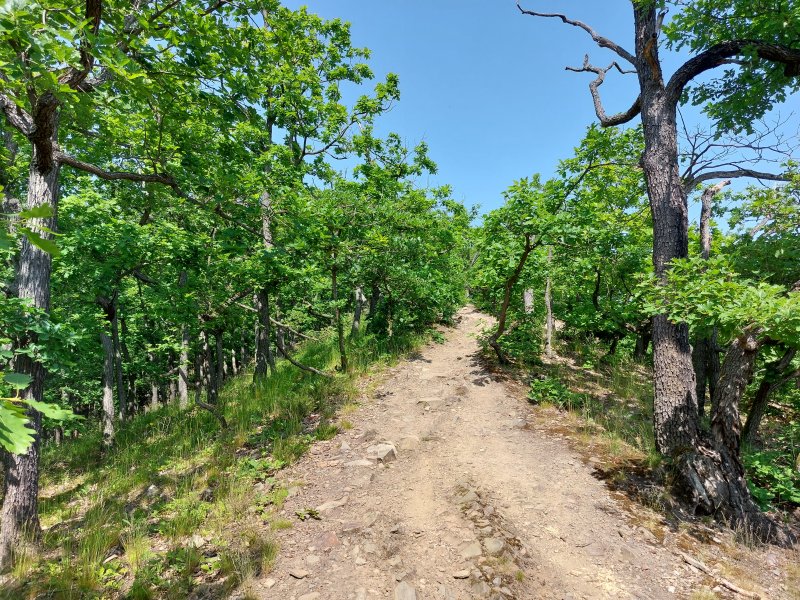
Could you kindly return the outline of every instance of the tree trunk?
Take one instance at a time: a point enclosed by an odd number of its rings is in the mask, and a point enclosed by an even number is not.
[[[532,314],[534,311],[534,291],[530,288],[526,288],[523,293],[524,312],[527,314]]]
[[[713,398],[720,375],[720,362],[717,350],[717,333],[716,328],[709,338],[698,339],[692,351],[692,358],[696,381],[696,389],[698,404],[698,413],[701,419],[704,414],[706,393],[708,389],[708,397]]]
[[[373,283],[369,300],[368,318],[373,318],[376,314],[381,294],[380,288],[377,283]]]
[[[366,298],[360,285],[355,289],[354,296],[354,312],[351,330],[351,336],[354,337],[360,333],[361,327],[361,321],[363,309],[366,302]]]
[[[550,273],[548,273],[546,280],[545,293],[544,300],[546,311],[545,349],[545,353],[547,357],[552,357],[553,353],[552,346],[552,342],[554,327],[554,320],[552,308],[552,286]],[[548,248],[548,267],[551,265],[553,256],[552,247]]]
[[[148,359],[152,366],[153,364],[152,370],[153,374],[150,384],[150,397],[149,406],[150,410],[154,410],[158,409],[160,405],[159,396],[159,389],[158,382],[155,377],[156,368],[155,370],[156,356],[152,353],[148,353]]]
[[[216,354],[216,377],[218,389],[221,387],[226,377],[225,369],[226,365],[226,361],[224,356],[223,339],[223,331],[220,329],[215,329],[214,333]]]
[[[340,370],[345,373],[348,371],[348,361],[347,357],[343,323],[341,317],[341,313],[338,301],[339,300],[338,291],[338,275],[337,254],[335,250],[332,255],[331,282],[331,286],[332,300],[334,308],[334,323],[337,331],[338,345],[340,356]]]
[[[28,409],[29,426],[34,432],[34,442],[24,454],[4,454],[3,503],[0,509],[0,571],[8,569],[13,559],[13,552],[24,548],[26,540],[37,539],[40,533],[38,514],[39,463],[41,436],[41,414],[33,409]],[[51,237],[44,229],[56,230],[56,221],[58,194],[59,165],[52,160],[52,155],[46,156],[47,144],[34,143],[30,165],[26,209],[47,205],[52,207],[53,216],[45,219],[30,219],[29,226],[45,238]],[[50,312],[50,280],[52,256],[35,246],[23,236],[18,259],[14,287],[17,297],[31,302],[33,306],[45,312]],[[26,355],[17,355],[14,360],[13,371],[31,376],[31,385],[20,393],[20,397],[42,401],[46,373],[43,365]],[[45,105],[36,116],[39,135],[46,139],[57,140],[57,116],[54,105],[49,113]],[[21,348],[36,341],[36,334],[30,333],[26,339],[20,340]]]
[[[745,443],[753,446],[756,442],[760,425],[768,405],[769,398],[773,391],[785,383],[786,379],[780,380],[784,373],[790,366],[796,354],[796,349],[787,349],[781,358],[766,365],[765,373],[757,391],[743,429],[742,435]]]
[[[218,383],[217,376],[217,370],[214,365],[213,352],[209,339],[209,334],[205,329],[201,329],[200,335],[203,360],[203,373],[205,378],[206,396],[207,403],[213,405],[217,404]]]
[[[636,55],[640,58],[638,72],[641,94],[641,115],[645,140],[645,148],[642,161],[652,213],[654,238],[653,261],[656,276],[664,285],[670,260],[688,256],[688,206],[679,171],[675,103],[668,98],[659,65],[657,37],[658,19],[654,3],[634,4],[636,35]],[[696,448],[699,433],[696,392],[687,325],[671,323],[664,314],[653,317],[654,381],[654,425],[656,445],[661,454],[673,456],[688,448]]]
[[[633,357],[636,362],[644,362],[650,345],[651,339],[649,327],[648,330],[643,332],[641,331],[637,334]]]
[[[698,412],[701,420],[704,414],[706,390],[708,388],[710,397],[713,398],[717,381],[720,375],[720,367],[719,356],[717,352],[717,332],[715,328],[710,337],[696,340],[692,353],[693,367],[695,371],[696,389],[698,405]],[[701,246],[701,257],[705,260],[709,260],[711,248],[711,219],[714,197],[726,186],[730,184],[730,180],[726,180],[706,189],[703,193],[701,199],[702,206],[699,226]]]
[[[263,289],[258,293],[257,300],[258,319],[257,326],[256,351],[256,363],[254,371],[254,382],[262,379],[266,377],[268,369],[274,372],[275,366],[275,361],[271,346],[271,337],[270,304],[269,293],[267,289]]]
[[[759,535],[785,543],[787,538],[774,527],[767,528],[748,511],[752,503],[747,488],[739,485],[738,458],[718,451],[712,443],[700,437],[699,419],[694,372],[687,324],[672,324],[663,313],[653,318],[654,378],[654,431],[657,450],[676,461],[679,482],[684,485],[695,508],[710,513],[721,513],[731,521],[752,523]],[[655,274],[663,286],[666,282],[670,261],[688,256],[688,204],[679,171],[677,136],[677,99],[668,97],[661,72],[657,41],[660,24],[656,2],[634,3],[636,55],[638,59],[637,72],[640,85],[640,103],[645,145],[642,162],[652,212],[654,237],[653,260]],[[718,428],[728,421],[717,416]],[[723,410],[730,403],[722,402]]]
[[[238,368],[236,351],[232,348],[230,352],[231,360],[231,372],[234,377],[238,374]]]
[[[744,468],[740,458],[740,430],[741,424],[738,407],[742,396],[751,378],[760,345],[757,331],[749,331],[740,336],[731,344],[721,368],[719,383],[712,399],[711,430],[711,444],[703,444],[692,459],[692,468],[701,476],[694,481],[691,490],[702,506],[710,506],[733,527],[742,529],[762,539],[775,541],[782,544],[792,543],[791,535],[763,514],[752,499],[746,482]]]
[[[117,295],[116,292],[112,298],[113,308],[111,315],[112,339],[113,345],[114,367],[118,400],[119,416],[120,420],[125,420],[128,412],[126,388],[124,379],[124,375],[119,328]]]
[[[188,325],[184,324],[181,327],[181,341],[178,370],[178,399],[180,408],[185,409],[188,405],[189,372],[188,374],[189,364],[189,352],[190,334]],[[186,270],[182,270],[179,277],[179,289],[186,288],[188,281],[188,275]]]
[[[535,246],[530,236],[526,235],[523,250],[513,271],[504,284],[504,290],[503,299],[498,316],[498,323],[494,333],[490,337],[488,341],[490,347],[495,350],[498,360],[502,364],[507,364],[509,361],[499,344],[499,340],[505,331],[509,307],[511,300],[513,289],[520,277],[529,256]]]
[[[115,430],[114,373],[114,350],[112,337],[104,332],[100,332],[100,338],[103,349],[104,363],[102,379],[102,387],[103,391],[102,400],[102,418],[101,427],[103,435],[103,443],[104,447],[110,447],[114,444]]]

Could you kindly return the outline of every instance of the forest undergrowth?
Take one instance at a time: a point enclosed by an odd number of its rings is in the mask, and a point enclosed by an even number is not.
[[[661,455],[657,452],[652,428],[653,408],[652,366],[634,360],[625,353],[610,355],[601,342],[582,338],[565,341],[550,358],[545,357],[531,369],[528,400],[541,409],[561,411],[572,417],[566,433],[594,460],[597,475],[606,480],[611,488],[622,491],[636,501],[677,521],[711,523],[711,518],[694,519],[680,499],[673,495],[673,474]],[[743,458],[751,491],[763,509],[782,521],[796,525],[800,509],[800,473],[792,467],[797,463],[800,446],[800,432],[792,426],[795,416],[790,405],[774,404],[770,409],[757,445],[743,447]],[[750,547],[757,542],[745,531],[736,531],[736,537]],[[556,420],[553,428],[563,428],[563,422]]]
[[[0,598],[58,597],[63,599],[125,597],[133,599],[190,597],[194,594],[222,598],[239,585],[246,590],[248,581],[269,571],[279,551],[271,531],[292,526],[290,521],[275,516],[290,491],[275,484],[274,473],[301,457],[315,440],[328,439],[351,426],[345,416],[358,395],[362,375],[376,371],[419,345],[427,337],[418,333],[384,339],[366,335],[350,340],[351,371],[326,378],[296,369],[284,360],[262,385],[253,386],[249,369],[228,381],[220,396],[228,428],[221,431],[216,418],[200,407],[182,411],[174,404],[138,416],[121,425],[114,448],[103,454],[99,428],[58,446],[48,446],[43,458],[41,508],[43,535],[40,553],[16,556],[14,571],[0,590]],[[333,374],[339,356],[334,331],[323,331],[316,340],[305,343],[296,356],[305,364]]]

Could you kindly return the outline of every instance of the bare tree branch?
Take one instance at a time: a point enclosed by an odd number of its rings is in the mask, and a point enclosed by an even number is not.
[[[788,174],[778,174],[762,172],[749,169],[736,169],[725,171],[712,171],[698,174],[688,181],[684,182],[684,188],[687,192],[693,189],[697,185],[702,182],[717,179],[728,179],[748,177],[761,180],[776,181],[789,181],[792,177]]]
[[[747,48],[754,49],[758,57],[768,61],[785,65],[784,73],[787,77],[800,76],[800,50],[792,49],[785,46],[765,42],[757,40],[733,40],[716,44],[686,62],[674,73],[666,87],[668,95],[673,102],[679,101],[681,95],[687,84],[693,79],[704,72],[728,63],[729,59],[739,55]]]
[[[577,27],[588,33],[598,46],[612,50],[612,51],[635,67],[637,66],[637,58],[618,44],[610,39],[598,34],[592,27],[580,21],[573,20],[562,14],[552,13],[540,13],[528,10],[522,8],[519,2],[517,2],[517,7],[521,13],[529,16],[560,19],[563,23]]]
[[[280,354],[294,366],[302,370],[327,378],[332,378],[333,375],[319,370],[313,367],[301,363],[297,361],[289,354],[278,336],[277,339],[277,348]]]
[[[4,94],[0,94],[0,109],[5,115],[8,123],[27,137],[32,133],[33,127],[33,121],[30,114],[26,111],[18,106],[12,99]]]
[[[158,183],[172,188],[181,195],[177,182],[170,175],[156,174],[147,174],[128,172],[107,171],[93,164],[85,162],[65,153],[58,149],[54,154],[54,159],[63,165],[67,165],[79,170],[89,173],[105,180],[121,180],[137,182]]]
[[[81,41],[79,51],[81,67],[80,69],[73,67],[69,68],[59,79],[59,83],[67,85],[76,90],[91,72],[95,59],[89,42],[84,36]],[[86,0],[85,5],[85,19],[92,24],[91,29],[92,35],[97,35],[100,27],[102,15],[102,0]]]
[[[600,122],[603,127],[610,127],[619,125],[630,121],[640,113],[641,109],[640,97],[638,97],[627,111],[609,116],[605,111],[599,92],[599,88],[604,82],[606,74],[615,67],[620,73],[625,74],[636,72],[623,70],[616,61],[604,69],[590,64],[588,55],[585,55],[583,66],[579,68],[575,67],[567,67],[566,69],[573,72],[592,72],[598,76],[589,85],[590,90],[593,100],[596,114]]]

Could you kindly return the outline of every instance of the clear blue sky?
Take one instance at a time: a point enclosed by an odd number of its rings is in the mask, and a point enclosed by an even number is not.
[[[396,131],[412,146],[423,139],[429,144],[431,156],[439,165],[439,173],[430,179],[430,185],[451,184],[456,198],[468,206],[479,204],[483,213],[502,204],[501,194],[514,180],[537,172],[550,177],[559,159],[570,157],[588,125],[596,121],[588,86],[593,75],[566,72],[564,66],[580,66],[587,51],[595,64],[607,66],[616,55],[596,47],[585,32],[555,20],[520,15],[513,0],[288,0],[284,3],[293,9],[303,5],[325,18],[337,17],[351,23],[353,44],[372,49],[371,65],[378,79],[390,72],[400,75],[401,101],[379,121],[379,132]],[[574,0],[570,2],[527,0],[526,6],[544,11],[563,12],[587,23],[632,51],[633,28],[630,2],[623,0]],[[635,75],[624,76],[610,73],[602,89],[607,113],[628,109],[635,96]],[[665,72],[669,74],[681,58],[666,59]],[[697,111],[688,111],[691,120],[699,118]]]

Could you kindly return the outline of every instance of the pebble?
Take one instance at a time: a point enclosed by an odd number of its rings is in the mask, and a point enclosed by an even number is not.
[[[468,579],[470,574],[470,571],[465,569],[466,570],[460,570],[453,573],[453,578],[458,579]]]
[[[485,548],[488,554],[492,555],[496,555],[501,553],[505,546],[505,542],[498,538],[489,538],[484,541]]]
[[[316,592],[312,592],[312,593],[305,594],[299,597],[298,600],[319,600],[321,597],[320,593]]]
[[[296,579],[302,579],[306,578],[309,574],[307,570],[300,568],[294,568],[289,571],[290,576]]]
[[[473,542],[462,549],[461,554],[465,559],[469,559],[476,558],[482,555],[481,547],[479,542]]]
[[[394,444],[390,443],[384,443],[367,447],[367,459],[382,463],[386,463],[394,461],[398,458]]]
[[[395,600],[417,600],[417,596],[415,588],[406,582],[402,580],[396,587],[394,591],[394,596]]]

